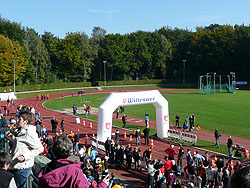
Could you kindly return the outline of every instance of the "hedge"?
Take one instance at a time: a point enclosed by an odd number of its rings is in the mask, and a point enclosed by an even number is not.
[[[85,87],[89,87],[91,86],[91,82],[79,82],[77,83],[59,83],[41,84],[32,84],[20,85],[16,86],[16,92],[27,91],[43,90],[54,89],[70,88]],[[8,86],[4,87],[0,87],[0,92],[4,92],[4,90],[9,91],[13,91],[13,86]]]
[[[136,85],[153,84],[176,84],[180,83],[180,80],[168,79],[170,80],[162,79],[154,79],[150,80],[130,80],[116,81],[106,82],[106,86],[124,85]],[[104,86],[104,81],[98,81],[97,84],[99,86]]]

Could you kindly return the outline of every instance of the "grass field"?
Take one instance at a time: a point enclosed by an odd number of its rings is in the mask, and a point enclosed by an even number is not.
[[[216,127],[222,133],[248,138],[250,138],[250,125],[249,127],[250,117],[249,115],[250,111],[250,91],[239,91],[235,94],[231,94],[225,93],[220,94],[202,95],[197,93],[197,90],[190,90],[186,89],[178,90],[169,90],[161,90],[161,92],[168,101],[169,105],[170,122],[174,123],[175,122],[174,118],[177,113],[181,116],[181,124],[183,124],[185,117],[189,115],[194,112],[196,120],[196,124],[199,123],[202,129],[213,131]],[[89,95],[82,97],[74,96],[76,97],[66,97],[62,100],[61,98],[49,101],[45,103],[45,107],[52,109],[60,109],[71,108],[75,103],[78,107],[82,105],[81,101],[91,101],[90,104],[93,107],[97,107],[104,101],[108,94],[102,94],[98,95]],[[140,105],[136,106],[131,106],[125,107],[125,113],[130,116],[144,118],[145,112],[148,112],[151,120],[155,120],[155,109],[153,105]]]

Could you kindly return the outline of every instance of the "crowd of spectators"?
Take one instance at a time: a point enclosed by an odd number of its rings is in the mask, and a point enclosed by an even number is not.
[[[156,159],[152,157],[153,148],[151,146],[142,153],[138,145],[132,148],[130,143],[126,146],[120,145],[119,138],[119,131],[117,131],[114,139],[107,138],[105,145],[106,155],[110,157],[110,164],[118,169],[124,167],[131,171],[132,169],[141,171],[143,167],[147,170],[148,176],[147,181],[148,187],[154,187],[158,188],[167,187],[183,187],[183,183],[182,181],[184,173],[188,175],[193,176],[197,179],[197,185],[199,181],[201,186],[201,187],[218,188],[216,187],[226,188],[228,187],[231,176],[237,172],[238,170],[243,168],[239,160],[234,163],[231,159],[227,159],[223,157],[218,157],[214,156],[210,157],[207,152],[202,156],[197,149],[193,154],[188,148],[186,152],[180,143],[178,148],[176,152],[174,144],[170,144],[169,148],[165,150],[166,154],[163,161],[162,159]],[[189,187],[194,187],[194,183],[190,177]],[[183,166],[183,161],[184,157],[186,160],[184,168]]]

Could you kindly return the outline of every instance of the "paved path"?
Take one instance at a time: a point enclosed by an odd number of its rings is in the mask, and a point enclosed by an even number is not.
[[[35,97],[30,97],[32,98],[20,99],[15,101],[16,105],[22,104],[26,104],[27,106],[31,106],[35,107],[35,109],[41,113],[41,117],[46,116],[55,116],[58,120],[60,126],[60,119],[64,117],[65,121],[64,126],[66,131],[73,130],[75,133],[79,128],[80,132],[80,138],[81,136],[80,142],[83,143],[85,142],[84,137],[86,133],[91,134],[97,134],[97,123],[92,120],[93,128],[90,128],[89,125],[90,121],[85,119],[86,123],[86,126],[83,126],[82,123],[83,119],[81,119],[81,124],[76,124],[75,117],[70,114],[72,113],[61,113],[54,111],[46,109],[42,106],[43,102],[46,102],[41,100],[37,101]],[[133,171],[131,172],[124,169],[120,170],[112,169],[111,167],[110,171],[116,173],[120,177],[136,187],[145,187],[145,183],[147,179],[146,171],[141,172]],[[170,142],[159,139],[154,140],[153,158],[158,158],[163,159],[165,155],[165,149],[169,147]],[[206,131],[197,131],[198,138],[201,139],[201,137],[209,141],[213,141],[213,133]],[[144,125],[144,120],[138,118],[132,117],[128,117],[128,123],[131,123],[140,125]],[[134,147],[136,142],[134,138],[131,142],[127,139],[121,139],[121,143],[125,145],[129,143]],[[244,139],[236,137],[233,137],[235,143],[243,144],[247,144],[247,141]],[[86,95],[106,93],[109,93],[113,91],[93,91],[89,92],[85,92]],[[51,127],[50,120],[43,120],[43,124],[46,126],[49,131],[51,131]],[[61,97],[61,94],[57,94],[53,95],[50,95],[50,99],[58,98]],[[155,121],[150,120],[150,128],[155,128]],[[142,152],[149,147],[141,144],[140,148]],[[221,143],[226,142],[224,141],[227,137],[227,135],[222,135]],[[70,97],[72,93],[67,93],[63,95],[66,97]],[[128,131],[123,129],[119,129],[122,135],[125,131],[128,133]],[[194,151],[194,148],[190,147],[184,147],[185,151],[188,148]],[[14,113],[15,109],[13,108],[10,112]],[[204,150],[200,150],[200,153],[204,154]],[[215,155],[211,151],[210,156]],[[2,106],[4,102],[2,100],[1,104]],[[125,91],[131,91],[130,89]],[[141,141],[144,142],[144,139]],[[248,144],[250,143],[248,140]]]

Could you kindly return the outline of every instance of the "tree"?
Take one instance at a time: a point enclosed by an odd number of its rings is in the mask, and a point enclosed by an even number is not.
[[[31,60],[33,64],[33,76],[29,79],[32,79],[33,82],[38,83],[45,83],[50,82],[51,74],[51,62],[49,61],[49,57],[48,52],[42,40],[34,29],[31,29],[27,28],[25,33],[24,46],[25,49]]]
[[[5,19],[0,16],[0,34],[5,35],[3,36],[7,37],[13,41],[17,41],[21,44],[23,44],[24,34],[25,32],[23,27],[19,24],[15,22],[10,22],[9,20]]]
[[[106,64],[108,76],[108,80],[112,81],[113,79],[116,80],[121,80],[124,78],[124,74],[126,74],[129,70],[129,62],[126,61],[126,41],[126,37],[119,34],[108,34],[110,35],[106,35],[105,39],[101,44],[99,52],[99,59],[100,65],[104,66],[103,65],[103,61],[104,61],[108,62]]]
[[[106,32],[106,30],[99,27],[94,27],[92,31],[91,38],[90,37],[90,42],[93,59],[92,69],[91,73],[92,81],[99,80],[103,79],[102,78],[102,74],[103,70],[102,67],[103,62],[98,58],[98,54],[100,47],[100,45],[105,38]]]
[[[24,49],[20,46],[18,42],[14,42],[14,43],[9,39],[6,37],[2,35],[0,35],[0,79],[1,77],[0,83],[4,84],[5,85],[12,85],[14,81],[14,60],[15,62],[15,80],[17,80],[21,77],[22,77],[26,70],[28,63],[29,59],[25,53]]]
[[[189,69],[187,76],[196,78],[200,75],[204,74],[208,72],[216,72],[219,74],[228,74],[231,64],[233,46],[232,39],[233,39],[234,31],[232,27],[224,25],[220,26],[216,25],[216,26],[212,25],[211,27],[197,28],[196,32],[193,35],[190,41],[188,49],[189,65],[193,69]]]
[[[88,36],[84,33],[77,32],[75,33],[67,33],[65,39],[59,39],[55,41],[51,44],[51,51],[56,58],[58,59],[58,63],[56,67],[58,74],[59,78],[63,79],[67,78],[71,81],[85,81],[90,78],[91,68],[93,58],[92,57],[91,52],[91,48],[89,42]]]
[[[42,36],[42,40],[48,53],[48,61],[50,65],[51,63],[51,69],[50,73],[51,75],[51,79],[49,80],[54,81],[58,80],[57,79],[58,72],[57,68],[56,68],[59,62],[59,61],[53,53],[52,54],[51,47],[52,43],[56,42],[58,39],[58,37],[56,37],[50,32],[46,32],[46,30]]]

